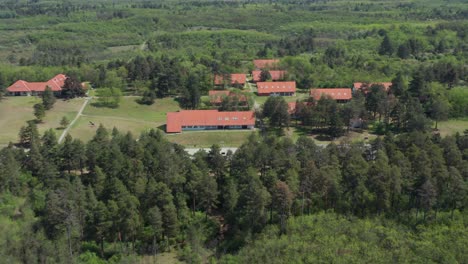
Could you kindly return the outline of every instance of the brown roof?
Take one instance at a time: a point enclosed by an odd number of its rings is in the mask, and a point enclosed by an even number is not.
[[[255,117],[253,111],[246,111],[244,112],[238,111],[220,112],[217,110],[182,110],[178,112],[168,112],[167,116],[166,133],[176,133],[182,131],[182,126],[254,126],[255,124]]]
[[[319,100],[323,95],[328,96],[333,99],[336,100],[350,100],[352,97],[352,93],[351,88],[323,88],[319,89],[317,88],[315,89],[311,89],[310,92],[310,96],[314,98],[315,100]]]
[[[258,82],[257,84],[257,88],[258,94],[262,94],[281,93],[286,93],[291,92],[295,93],[296,91],[296,82],[294,81],[289,81],[287,82]]]
[[[241,84],[241,85],[245,84],[246,80],[246,74],[242,74],[236,73],[230,75],[231,79],[231,83],[232,85],[237,84]],[[214,80],[215,85],[222,85],[223,83],[223,79],[224,79],[222,75],[215,75]]]
[[[261,69],[274,68],[278,66],[279,62],[279,60],[277,59],[256,59],[258,60],[254,60],[253,62],[256,69]]]
[[[271,80],[274,81],[282,80],[287,72],[283,70],[270,70],[269,72],[271,76]],[[260,78],[262,70],[253,70],[252,73],[253,81],[255,82],[259,82],[261,78]]]

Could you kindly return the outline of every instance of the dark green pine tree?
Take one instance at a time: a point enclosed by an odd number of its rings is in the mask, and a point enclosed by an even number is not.
[[[241,225],[241,226],[247,230],[258,231],[262,229],[267,222],[267,207],[270,203],[271,196],[267,190],[263,185],[257,173],[254,169],[250,168],[247,172],[248,177],[247,178],[248,182],[240,188],[241,189],[238,206],[238,221]]]
[[[9,148],[5,148],[0,151],[0,192],[5,193],[9,192],[15,195],[23,195],[21,188],[20,175],[20,171],[21,167],[19,162],[16,160],[15,155],[13,149]]]
[[[273,78],[272,77],[269,71],[267,70],[262,70],[260,74],[260,82],[264,82],[269,81]]]
[[[400,97],[404,93],[406,89],[406,85],[404,81],[403,76],[401,72],[399,72],[393,80],[392,78],[392,84],[390,87],[390,92],[397,97]]]
[[[292,204],[294,196],[292,192],[290,191],[289,187],[286,183],[281,181],[277,181],[273,190],[272,195],[272,204],[278,215],[279,219],[280,226],[282,231],[285,232],[286,228],[286,221],[290,214],[290,211]]]
[[[343,130],[344,124],[338,108],[336,105],[334,108],[333,106],[331,113],[329,113],[330,117],[329,118],[328,129],[328,133],[331,137],[336,138],[342,136],[344,133],[344,128]]]
[[[402,59],[406,59],[410,57],[411,53],[411,50],[407,43],[404,43],[399,46],[397,50],[397,56]]]
[[[148,234],[151,238],[151,251],[153,255],[157,254],[157,241],[160,239],[163,232],[163,225],[162,214],[160,210],[157,206],[154,206],[147,210],[145,216],[146,230]]]
[[[362,156],[361,150],[357,146],[353,146],[348,152],[344,160],[342,172],[343,176],[344,197],[347,207],[351,209],[353,213],[363,216],[372,198],[370,193],[366,185],[369,166]]]
[[[34,115],[36,118],[37,122],[41,123],[43,120],[45,116],[45,109],[43,104],[38,104],[40,103],[33,105],[34,111]]]
[[[56,101],[56,99],[52,90],[50,86],[46,86],[46,88],[43,93],[42,96],[42,103],[46,111],[52,109]]]
[[[384,37],[383,41],[382,41],[378,51],[380,55],[387,55],[391,56],[393,54],[394,50],[394,48],[392,42],[391,43],[390,39],[387,34]]]

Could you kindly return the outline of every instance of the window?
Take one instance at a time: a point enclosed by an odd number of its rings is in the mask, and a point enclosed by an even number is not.
[[[229,117],[225,117],[225,120],[228,121],[229,119]]]
[[[238,120],[238,117],[232,117],[232,120]]]

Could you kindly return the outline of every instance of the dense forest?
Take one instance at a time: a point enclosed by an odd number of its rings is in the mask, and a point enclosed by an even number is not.
[[[208,255],[214,258],[241,249],[238,261],[251,263],[272,258],[276,247],[282,247],[285,234],[300,243],[303,239],[312,243],[303,246],[291,244],[284,250],[289,253],[274,261],[285,262],[294,257],[295,250],[305,250],[329,236],[335,241],[341,236],[350,236],[332,248],[341,254],[324,255],[317,248],[314,255],[303,255],[309,262],[314,259],[350,261],[365,257],[370,261],[383,255],[394,259],[462,262],[467,257],[466,244],[467,230],[462,221],[466,216],[468,165],[468,133],[444,138],[418,132],[394,136],[390,134],[369,144],[357,143],[331,144],[325,147],[317,146],[310,138],[302,137],[295,143],[286,138],[252,136],[235,154],[221,155],[219,146],[213,146],[209,154],[201,151],[190,157],[181,146],[167,142],[161,132],[151,131],[139,137],[100,127],[92,141],[85,143],[68,135],[63,144],[58,144],[53,130],[39,135],[33,122],[22,131],[23,148],[7,147],[0,152],[0,184],[2,192],[2,258],[25,263],[65,263],[72,259],[101,258],[119,262],[135,255],[153,254],[180,247],[180,258],[192,262],[202,261]],[[268,226],[258,239],[279,238],[268,243],[251,241]],[[436,239],[450,239],[450,247],[438,248],[443,245]],[[429,256],[418,253],[438,249]],[[223,261],[234,261],[238,258],[223,257]],[[436,243],[424,246],[419,243]],[[311,232],[303,233],[301,227]],[[362,250],[370,252],[363,255]]]
[[[35,106],[36,121],[30,121],[18,131],[19,141],[0,150],[0,263],[145,263],[166,252],[174,253],[179,261],[190,263],[277,263],[356,262],[464,263],[468,257],[467,207],[468,203],[468,131],[441,136],[437,129],[437,122],[451,118],[467,119],[468,113],[468,7],[464,0],[352,1],[343,0],[215,1],[208,0],[178,1],[0,0],[0,104],[6,88],[17,80],[44,81],[61,72],[71,76],[76,85],[85,82],[94,88],[101,104],[116,107],[120,96],[136,96],[140,104],[157,104],[156,98],[174,97],[183,109],[207,109],[212,107],[202,99],[213,87],[213,76],[234,73],[250,73],[256,58],[278,58],[286,80],[296,80],[299,94],[307,94],[310,88],[352,87],[354,82],[366,83],[365,89],[355,93],[350,103],[340,104],[328,98],[299,100],[291,118],[285,98],[271,96],[256,113],[261,133],[252,133],[236,152],[223,155],[219,145],[213,145],[208,153],[201,151],[192,156],[186,153],[183,146],[169,142],[163,132],[155,128],[138,135],[100,125],[91,141],[86,142],[68,135],[60,144],[53,128],[40,135],[36,125],[54,103],[53,95]],[[364,142],[344,141],[320,144],[305,135],[296,139],[278,136],[277,129],[295,125],[307,133],[318,131],[333,139],[351,130],[351,120],[363,120],[362,128],[380,136]],[[236,102],[224,101],[220,110],[239,109]],[[379,82],[392,82],[388,91]]]

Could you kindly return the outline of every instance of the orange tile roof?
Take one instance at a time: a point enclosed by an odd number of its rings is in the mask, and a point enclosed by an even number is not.
[[[287,71],[281,70],[270,70],[269,72],[271,76],[271,80],[273,81],[277,81],[283,79]],[[262,71],[258,70],[253,70],[252,73],[253,81],[255,82],[259,82],[260,80],[260,76]]]
[[[297,104],[296,102],[289,102],[288,105],[288,113],[290,114],[294,114],[296,110]]]
[[[244,112],[238,111],[220,112],[217,110],[182,110],[178,112],[168,112],[167,116],[166,133],[176,133],[182,131],[182,126],[245,126],[243,125],[251,126],[255,126],[255,117],[253,111],[246,111]]]
[[[383,85],[385,89],[385,91],[389,91],[390,87],[393,84],[390,82],[383,82],[369,83],[355,82],[353,85],[354,89],[356,90],[360,90],[365,88],[369,89],[371,86],[376,84]],[[363,91],[366,92],[368,91]]]
[[[214,104],[218,104],[221,103],[224,97],[235,97],[237,96],[239,101],[243,101],[243,102],[247,101],[246,95],[242,94],[236,95],[238,94],[231,92],[233,91],[225,90],[211,90],[209,91],[210,103]]]
[[[231,93],[231,91],[227,90],[210,90],[209,92],[210,102],[213,104],[221,103],[224,97],[226,97],[230,95]]]
[[[58,74],[48,81],[46,82],[29,82],[21,80],[16,81],[16,82],[6,89],[10,92],[33,92],[31,91],[39,92],[43,92],[47,86],[51,87],[52,91],[61,91],[65,81],[66,77],[64,74]]]
[[[279,60],[277,59],[258,59],[253,61],[255,68],[257,69],[274,68],[278,66],[279,62]]]
[[[286,93],[290,92],[295,93],[296,91],[296,82],[294,81],[290,81],[288,82],[258,82],[257,85],[257,90],[259,95],[263,94],[280,93]]]
[[[335,100],[348,100],[352,99],[352,93],[351,88],[324,88],[320,89],[316,88],[318,89],[311,89],[310,94],[310,96],[314,98],[315,100],[319,100],[323,95],[329,96],[331,98]]]
[[[231,83],[232,85],[236,84],[240,84],[242,85],[246,83],[246,74],[245,74],[233,73],[235,74],[231,74]],[[223,83],[223,76],[221,75],[215,75],[214,80],[215,85],[222,85]]]

